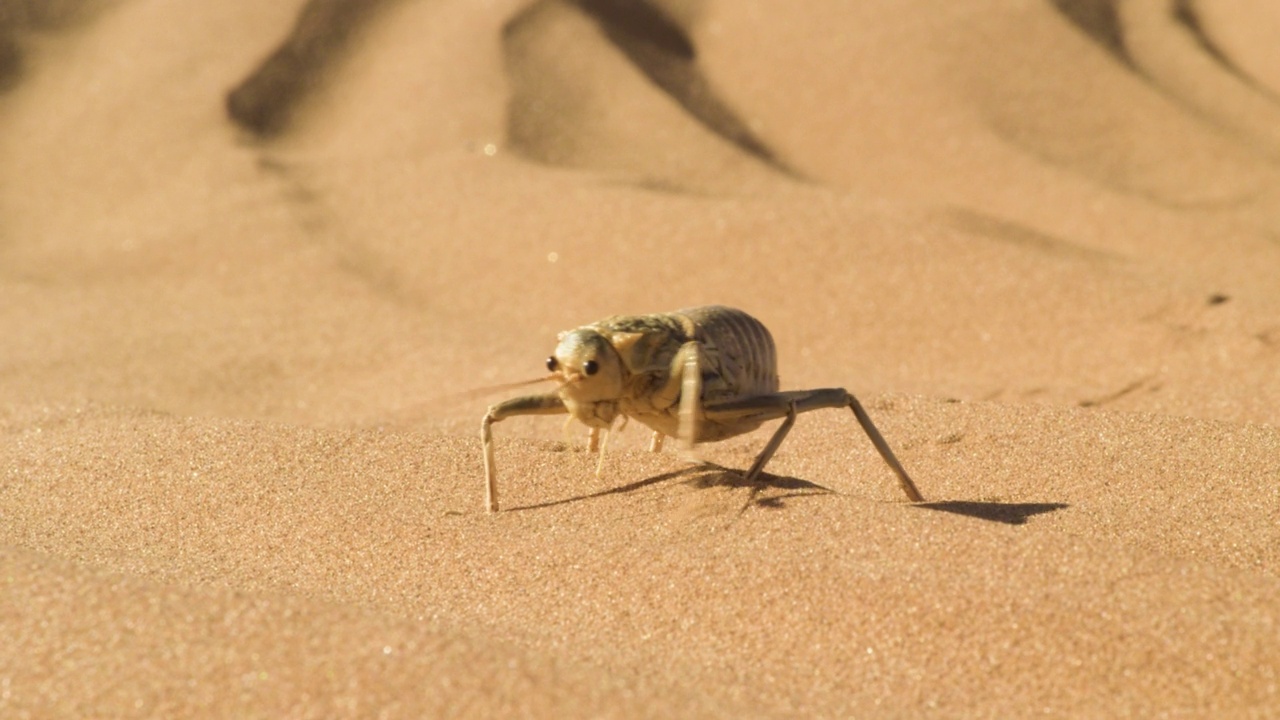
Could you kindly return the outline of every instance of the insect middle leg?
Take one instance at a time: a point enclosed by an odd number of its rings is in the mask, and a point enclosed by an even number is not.
[[[662,450],[664,438],[664,434],[658,431],[653,431],[649,446],[649,452],[659,452]]]
[[[709,422],[730,423],[740,420],[765,421],[781,417],[785,419],[747,473],[747,481],[754,481],[774,454],[793,425],[797,414],[819,409],[849,407],[881,456],[897,477],[904,492],[912,502],[923,502],[922,496],[856,397],[842,387],[776,393],[705,405],[702,416]]]

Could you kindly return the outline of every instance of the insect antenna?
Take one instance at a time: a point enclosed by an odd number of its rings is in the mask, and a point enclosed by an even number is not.
[[[540,383],[561,380],[560,375],[555,373],[544,376],[526,380],[471,389],[445,396],[450,399],[463,400],[477,399],[481,397]]]
[[[486,396],[544,382],[561,380],[557,373],[539,377],[515,382],[480,387],[436,396],[430,399],[408,405],[393,411],[390,415],[390,420],[394,423],[404,422],[422,414],[429,408],[442,405],[452,405],[476,400]]]

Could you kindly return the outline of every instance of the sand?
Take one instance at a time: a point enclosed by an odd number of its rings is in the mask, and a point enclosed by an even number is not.
[[[147,0],[0,2],[0,717],[1268,717],[1280,712],[1280,112],[1280,11],[1253,2],[890,2],[457,0],[152,2]],[[758,484],[740,476],[769,437],[765,430],[700,449],[708,466],[646,451],[643,427],[615,434],[599,477],[582,435],[554,418],[518,418],[494,426],[504,511],[485,513],[479,423],[496,385],[538,376],[558,332],[605,317],[716,303],[742,307],[773,330],[784,388],[845,386],[859,396],[928,501],[912,505],[847,411],[805,413]]]

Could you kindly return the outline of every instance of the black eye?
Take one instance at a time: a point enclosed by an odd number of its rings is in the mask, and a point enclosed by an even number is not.
[[[554,372],[558,367],[558,360],[553,356],[549,356],[546,360],[545,364],[548,370]]]
[[[600,369],[597,362],[593,360],[587,360],[583,366],[583,371],[587,376],[593,375]]]

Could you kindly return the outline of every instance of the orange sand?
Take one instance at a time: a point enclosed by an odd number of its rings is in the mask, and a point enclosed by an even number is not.
[[[1251,2],[892,2],[459,0],[147,2],[140,0],[11,0],[0,7],[0,500],[0,717],[805,717],[1132,716],[1264,717],[1280,712],[1280,104],[1280,11]],[[614,314],[660,311],[707,303],[741,306],[774,330],[785,388],[846,386],[859,395],[930,503],[911,506],[848,412],[805,414],[755,487],[730,471],[647,453],[635,426],[612,441],[603,474],[552,417],[495,425],[505,512],[485,514],[478,423],[489,401],[466,391],[537,375],[558,331]],[[704,448],[705,459],[740,471],[768,439],[766,431]]]

